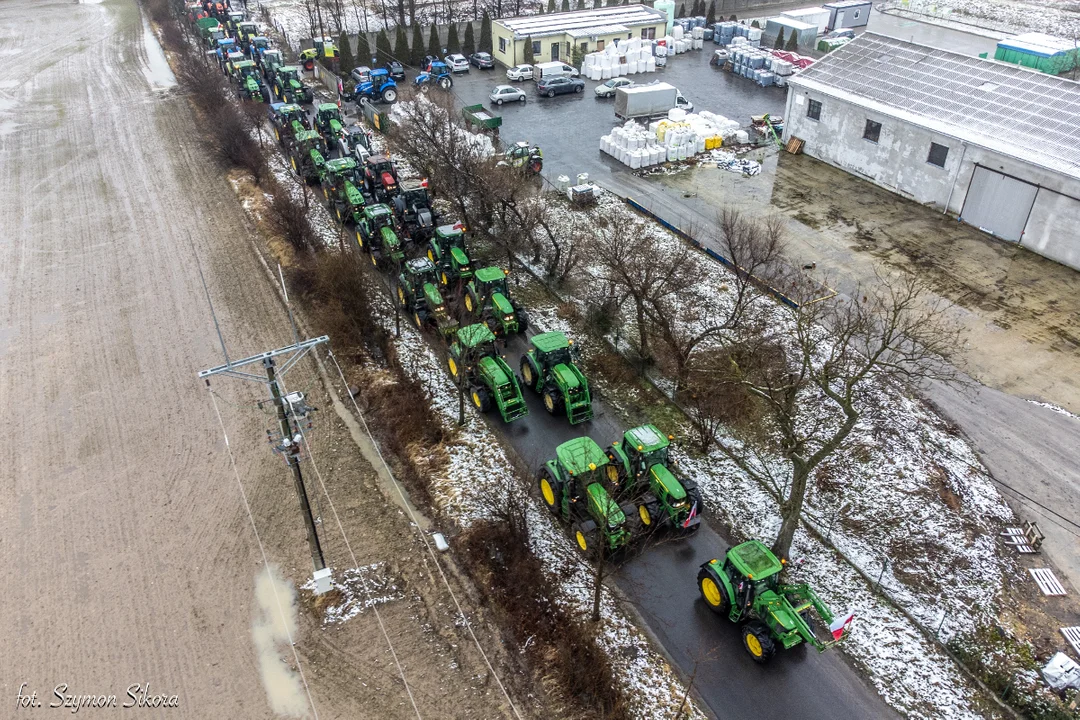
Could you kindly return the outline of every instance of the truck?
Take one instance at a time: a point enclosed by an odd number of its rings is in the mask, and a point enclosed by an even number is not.
[[[614,115],[621,120],[665,116],[670,109],[677,107],[692,112],[693,106],[676,87],[664,82],[615,89]]]

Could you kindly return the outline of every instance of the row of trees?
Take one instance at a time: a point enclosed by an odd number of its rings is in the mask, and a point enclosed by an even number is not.
[[[781,27],[774,43],[774,49],[780,50],[797,51],[798,49],[798,41],[797,34],[793,31],[785,42],[785,29]]]
[[[785,223],[777,217],[755,217],[733,209],[720,212],[713,227],[700,232],[736,269],[718,286],[703,279],[700,253],[684,242],[661,242],[626,208],[604,204],[559,222],[535,184],[513,169],[499,166],[485,144],[463,129],[449,99],[434,96],[399,104],[389,140],[397,156],[422,174],[475,236],[504,251],[510,267],[517,253],[529,255],[550,281],[589,301],[595,331],[602,334],[616,327],[632,328],[634,349],[642,368],[652,366],[676,382],[673,394],[688,411],[700,452],[717,451],[773,493],[782,521],[773,548],[782,558],[788,556],[811,480],[825,461],[846,447],[857,424],[883,386],[900,383],[912,388],[929,380],[957,382],[957,372],[942,358],[961,344],[960,331],[926,286],[913,275],[883,276],[845,296],[822,298],[822,286],[785,262]],[[763,297],[763,287],[781,288],[792,303],[776,303]]]
[[[424,55],[435,55],[441,57],[449,53],[461,53],[467,56],[478,51],[492,52],[491,20],[485,11],[483,17],[479,38],[475,37],[474,25],[470,22],[465,24],[463,36],[459,37],[457,23],[449,25],[444,45],[436,25],[430,26],[426,43],[419,24],[413,25],[411,42],[408,38],[405,26],[398,25],[392,46],[385,28],[376,35],[374,49],[366,32],[358,34],[355,54],[346,32],[340,34],[338,44],[340,53],[339,62],[342,72],[346,74],[356,66],[370,64],[374,58],[375,65],[382,65],[392,59],[413,67],[420,67]]]

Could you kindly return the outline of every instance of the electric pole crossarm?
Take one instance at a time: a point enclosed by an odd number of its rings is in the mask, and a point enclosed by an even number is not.
[[[311,348],[329,341],[329,337],[326,335],[306,340],[284,347],[239,360],[198,372],[199,379],[222,373],[230,373],[237,377],[248,379],[258,378],[261,383],[266,381],[260,376],[248,376],[244,373],[236,374],[235,368],[237,368],[256,363],[261,363],[268,358],[273,358],[284,354],[296,352],[306,352]],[[291,360],[286,363],[285,367],[291,366]]]

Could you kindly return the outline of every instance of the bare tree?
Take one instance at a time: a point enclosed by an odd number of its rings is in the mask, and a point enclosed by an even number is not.
[[[788,323],[776,333],[766,333],[745,341],[718,366],[724,380],[737,385],[756,407],[754,427],[740,443],[720,441],[716,447],[754,479],[769,487],[779,505],[782,524],[772,549],[779,557],[786,557],[802,515],[808,481],[820,464],[843,447],[869,403],[871,390],[897,382],[910,388],[930,379],[959,383],[957,371],[943,359],[946,354],[960,345],[960,328],[947,316],[944,304],[933,297],[923,282],[913,275],[896,278],[880,276],[875,287],[861,287],[850,297],[815,302],[808,286],[796,286],[788,291],[804,301],[797,309],[782,307]],[[786,462],[784,473],[776,474],[765,456],[779,454]]]

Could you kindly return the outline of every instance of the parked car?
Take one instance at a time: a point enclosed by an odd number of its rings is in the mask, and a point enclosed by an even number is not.
[[[469,56],[469,63],[480,69],[494,69],[494,59],[489,53],[483,52],[477,52]]]
[[[533,66],[528,64],[520,64],[510,68],[506,72],[507,80],[516,81],[529,80],[533,78]]]
[[[465,72],[469,72],[469,60],[463,55],[456,53],[445,57],[444,61],[453,73]]]
[[[497,85],[489,95],[490,101],[497,105],[502,105],[508,102],[515,102],[526,103],[526,93],[518,87],[507,85]]]
[[[841,38],[854,39],[856,36],[854,30],[850,29],[839,29],[828,33],[825,37],[827,39],[834,39]]]
[[[546,62],[538,63],[533,66],[533,78],[537,80],[562,76],[565,77],[578,77],[580,74],[579,70],[565,63],[557,61]]]
[[[625,77],[618,77],[610,80],[597,86],[594,90],[596,97],[613,97],[617,88],[624,87],[629,87],[633,85],[633,81]]]
[[[537,93],[542,96],[553,97],[558,94],[581,93],[584,89],[585,85],[584,81],[575,78],[561,77],[542,79],[537,82],[536,87]]]
[[[371,78],[371,68],[366,66],[357,66],[350,72],[350,76],[354,83],[359,84],[363,82],[369,82]]]
[[[403,80],[407,77],[403,66],[399,61],[392,60],[385,63],[384,67],[389,73],[392,78],[396,80]]]

